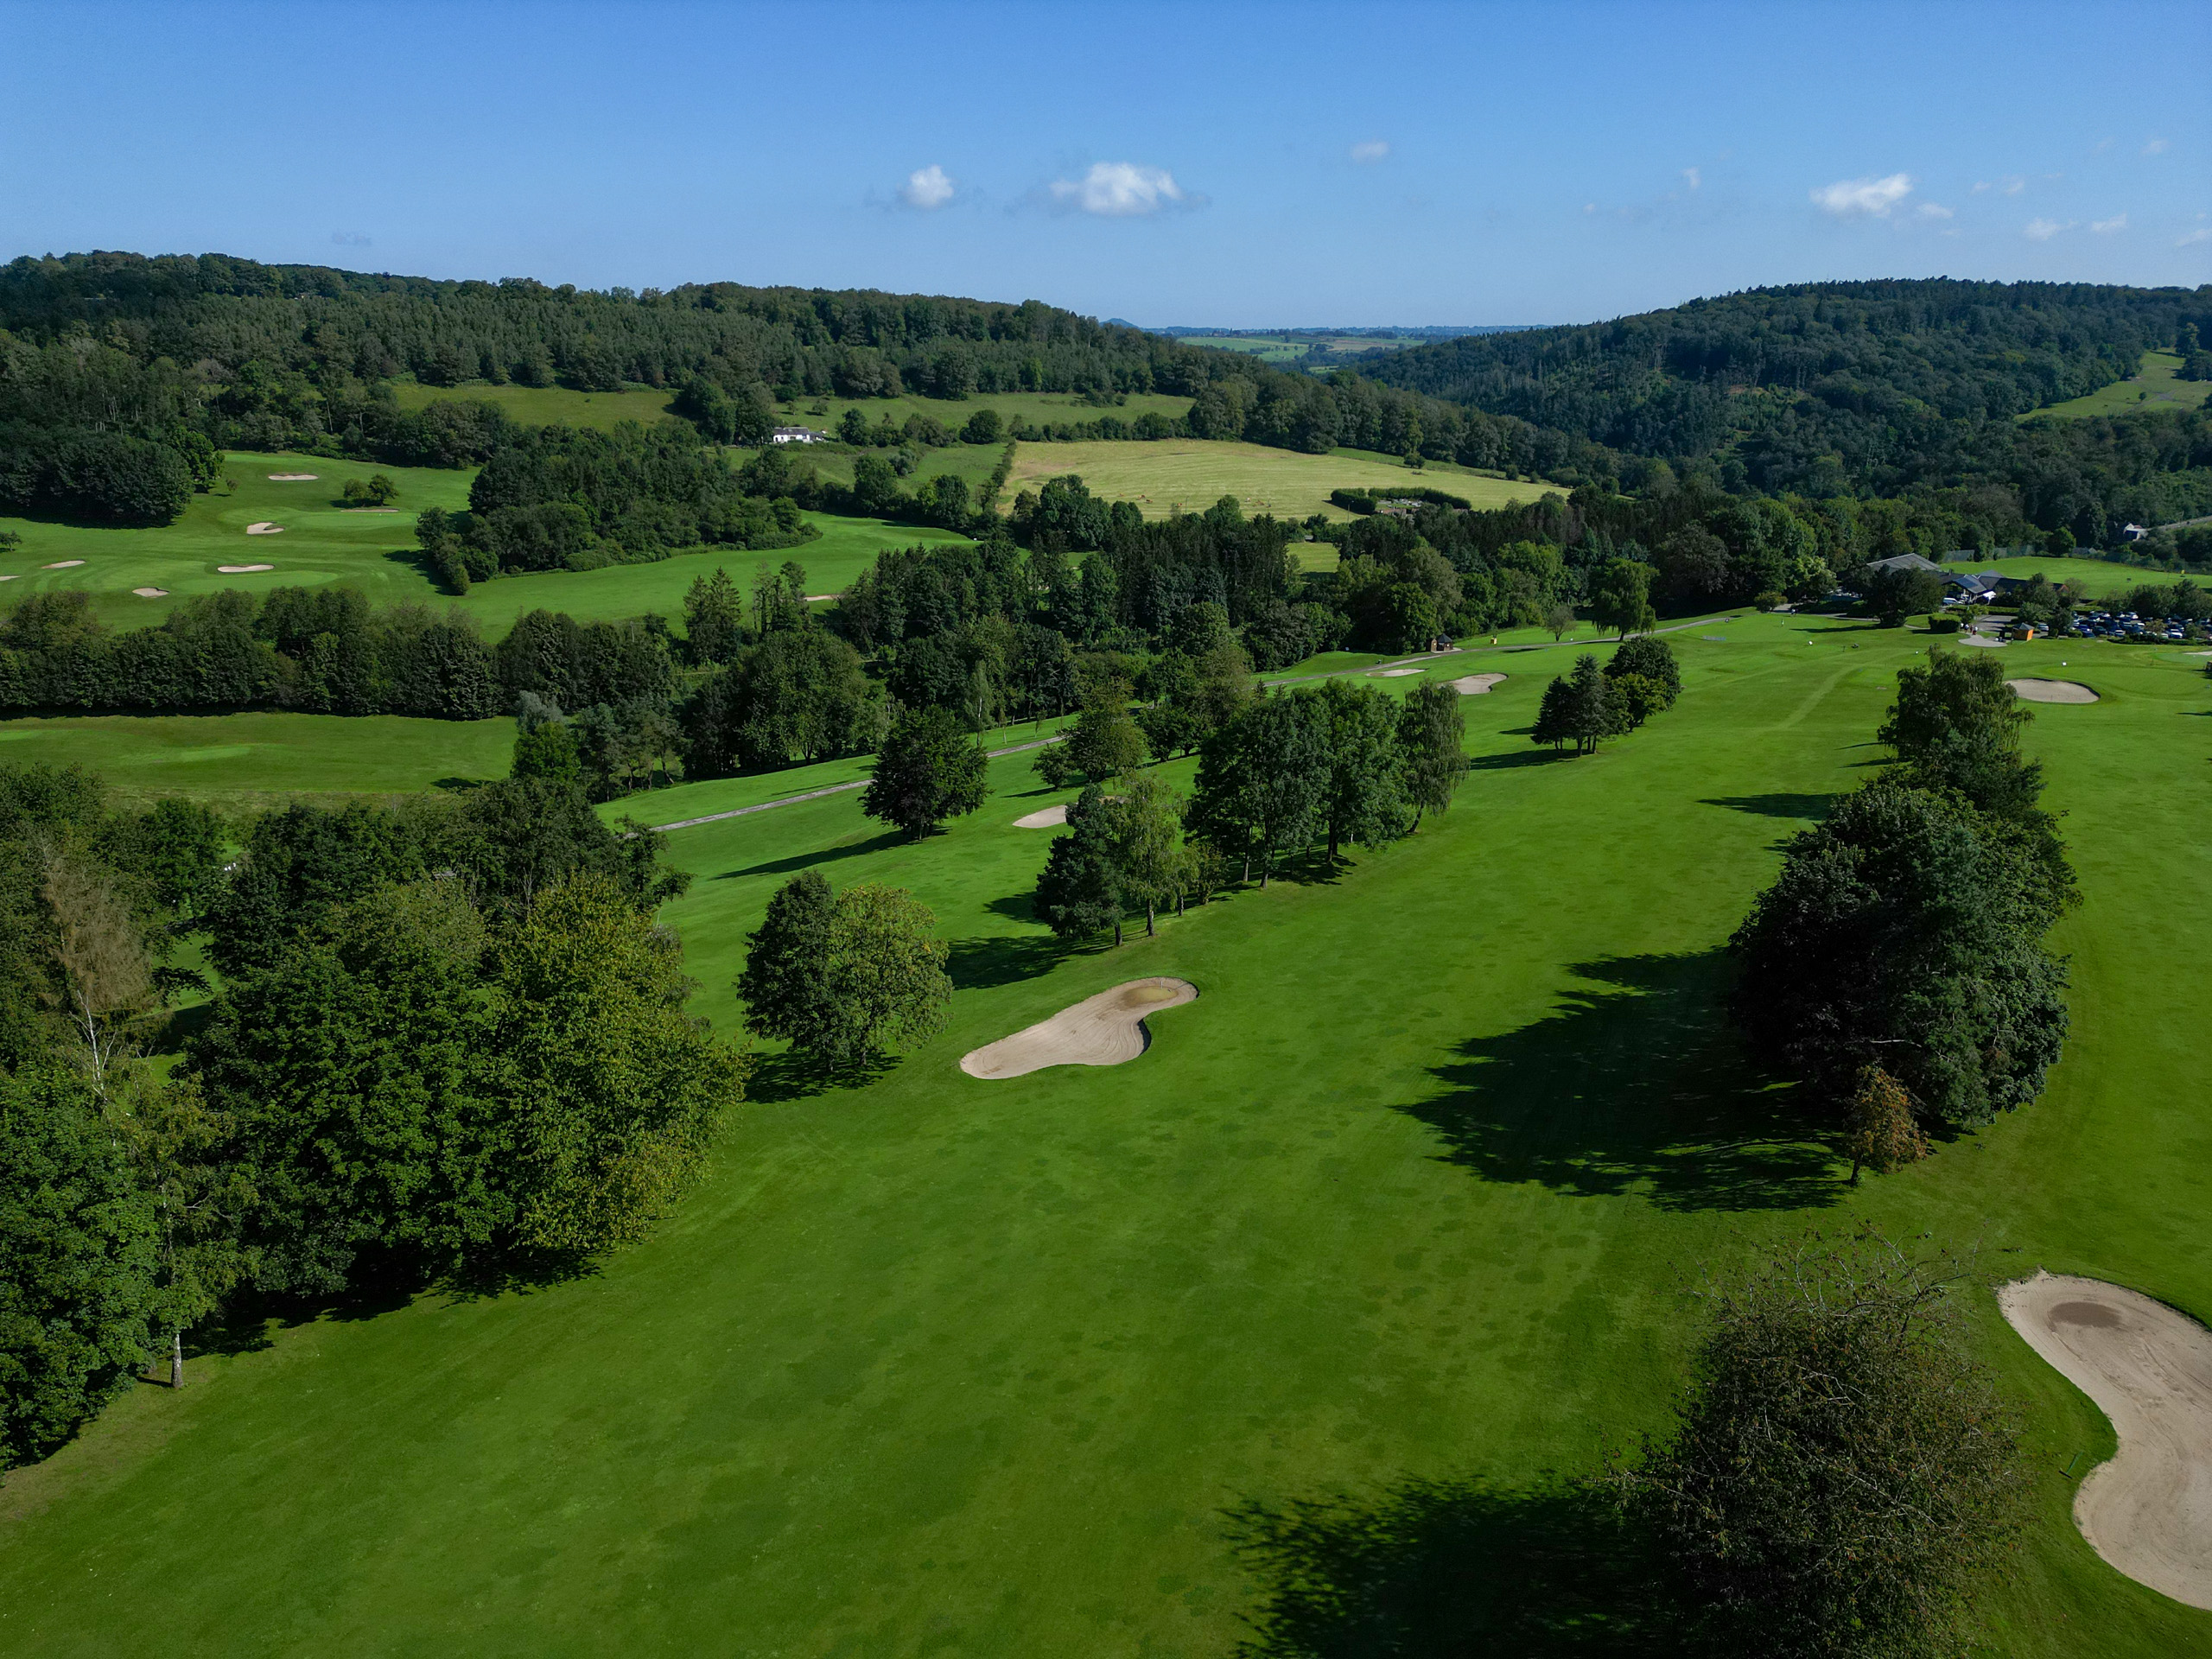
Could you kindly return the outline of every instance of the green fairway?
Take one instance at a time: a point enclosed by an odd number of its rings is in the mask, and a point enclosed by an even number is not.
[[[1434,467],[1417,472],[1391,460],[1348,452],[1318,456],[1251,443],[1181,439],[1151,442],[1022,444],[1018,448],[1009,489],[1039,486],[1046,479],[1069,474],[1080,475],[1094,496],[1135,501],[1147,518],[1163,518],[1176,511],[1201,512],[1224,494],[1236,496],[1247,513],[1301,519],[1317,512],[1340,522],[1354,516],[1329,503],[1330,492],[1338,488],[1437,488],[1462,497],[1478,508],[1494,508],[1517,500],[1533,500],[1556,485],[1515,482],[1462,469]]]
[[[352,717],[276,712],[251,712],[218,715],[86,716],[0,721],[0,763],[79,764],[100,773],[122,800],[141,804],[166,793],[211,802],[234,814],[307,796],[413,792],[430,788],[442,779],[504,777],[511,762],[515,728],[509,719],[459,721],[390,716]]]
[[[722,549],[682,554],[658,563],[504,577],[475,585],[464,599],[448,598],[423,571],[416,556],[412,515],[423,506],[465,509],[474,471],[397,468],[310,456],[232,453],[225,469],[237,487],[194,497],[176,523],[155,528],[106,529],[0,517],[0,528],[20,532],[23,545],[0,556],[0,608],[26,591],[61,587],[89,589],[111,626],[156,622],[185,596],[232,588],[263,593],[277,587],[342,582],[359,588],[378,603],[417,601],[466,609],[496,637],[518,616],[540,606],[594,620],[656,612],[676,616],[690,581],[721,565],[743,584],[754,569],[795,559],[806,567],[813,592],[838,592],[885,548],[965,539],[952,532],[827,514],[806,515],[822,536],[799,548],[761,552]],[[334,505],[345,480],[383,472],[401,487],[397,514],[349,512]],[[220,565],[269,563],[269,572],[223,574]],[[282,534],[248,536],[248,524],[281,523]],[[276,482],[270,474],[313,473],[314,481]],[[143,597],[133,589],[159,588],[166,596]]]
[[[479,382],[448,388],[423,385],[410,379],[396,380],[392,387],[400,408],[412,410],[438,401],[490,402],[497,405],[512,421],[526,425],[564,425],[607,430],[626,420],[649,425],[670,413],[673,393],[664,390],[632,385],[614,392],[588,392],[561,387],[533,388],[513,385],[496,386]]]
[[[810,1093],[772,1065],[729,1128],[712,1178],[654,1237],[577,1280],[528,1294],[433,1295],[273,1331],[265,1347],[197,1359],[189,1389],[138,1389],[61,1453],[0,1486],[0,1652],[104,1656],[148,1637],[183,1655],[720,1652],[793,1655],[1229,1655],[1262,1585],[1230,1551],[1223,1510],[1427,1475],[1478,1474],[1510,1491],[1656,1426],[1686,1351],[1688,1282],[1770,1241],[1867,1217],[1896,1234],[1980,1249],[1986,1272],[2081,1271],[2212,1314],[2212,1231],[2203,1227],[2202,938],[2212,920],[2206,679],[2183,652],[2038,643],[2005,648],[2005,671],[2083,680],[2101,702],[2037,709],[2029,736],[2079,867],[2086,901],[2053,938],[2073,963],[2073,1041],[2038,1103],[1859,1189],[1741,1056],[1724,1013],[1726,938],[1777,864],[1777,842],[1861,779],[1896,675],[1929,640],[1820,616],[1751,616],[1677,632],[1686,690],[1676,708],[1590,759],[1555,759],[1525,738],[1545,679],[1586,646],[1455,653],[1421,671],[1511,677],[1465,708],[1474,766],[1450,814],[1331,878],[1236,893],[1117,950],[1059,951],[1027,912],[1052,835],[1011,823],[1045,802],[1023,754],[995,761],[984,809],[918,844],[861,817],[856,791],[671,834],[669,853],[697,879],[664,915],[683,935],[701,1011],[727,1028],[744,934],[792,872],[908,886],[938,914],[958,988],[947,1031],[868,1086]],[[2038,1522],[1997,1614],[1993,1651],[2038,1659],[2212,1650],[2212,1616],[2164,1601],[2103,1566],[2070,1524],[2071,1480],[2112,1442],[2096,1412],[2013,1338],[1976,1291],[1974,1337],[2027,1416]],[[1103,988],[1151,973],[1189,978],[1199,1000],[1159,1017],[1139,1060],[982,1084],[957,1071],[958,1056]],[[1574,1595],[1573,1558],[1510,1593]]]
[[[2022,421],[2047,416],[2068,418],[2088,416],[2113,416],[2164,409],[2201,407],[2212,394],[2212,382],[2190,382],[2178,378],[2183,359],[2175,352],[2157,350],[2145,352],[2137,374],[2084,396],[2035,410],[2015,418]]]

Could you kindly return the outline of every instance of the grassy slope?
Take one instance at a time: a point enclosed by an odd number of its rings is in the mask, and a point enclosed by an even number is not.
[[[900,425],[912,414],[926,415],[950,431],[957,430],[976,410],[995,409],[1007,420],[1021,419],[1035,424],[1083,423],[1109,416],[1132,422],[1149,411],[1176,418],[1186,414],[1193,400],[1187,397],[1165,393],[1130,394],[1122,404],[1104,408],[1087,404],[1076,393],[979,393],[968,399],[956,401],[908,395],[893,398],[854,399],[831,396],[800,398],[776,407],[779,423],[833,431],[849,409],[858,408],[872,427],[886,417]]]
[[[1679,635],[1688,690],[1675,712],[1590,760],[1548,760],[1516,734],[1571,646],[1495,662],[1516,677],[1467,705],[1478,765],[1449,817],[1326,883],[1241,894],[1116,952],[1057,957],[1023,906],[1049,837],[1010,824],[1038,803],[1025,755],[997,763],[986,809],[920,846],[886,839],[848,794],[672,836],[697,884],[673,907],[708,1013],[726,1022],[743,932],[791,870],[911,885],[957,941],[950,1028],[870,1089],[807,1096],[771,1088],[734,1122],[714,1178],[653,1239],[583,1280],[530,1295],[447,1299],[281,1331],[264,1351],[201,1362],[187,1393],[139,1389],[73,1447],[0,1491],[0,1650],[105,1655],[142,1635],[149,1607],[175,1653],[337,1651],[1225,1654],[1255,1588],[1224,1547],[1221,1506],[1464,1469],[1518,1482],[1655,1423],[1681,1357],[1680,1285],[1698,1262],[1856,1215],[1982,1248],[1993,1268],[2099,1273],[2212,1313],[2196,945],[2212,918],[2201,677],[2179,654],[2018,645],[2008,670],[2066,670],[2106,694],[2098,706],[2037,709],[2030,746],[2048,764],[2088,897],[2056,941],[2074,957],[2075,1041],[2041,1102],[1918,1167],[1853,1192],[1745,1073],[1719,1012],[1721,942],[1775,865],[1777,840],[1857,778],[1896,669],[1924,639],[1778,616]],[[2097,1414],[2003,1330],[1979,1296],[1980,1338],[2030,1413],[2042,1520],[1997,1636],[2008,1656],[2165,1655],[2212,1644],[2212,1618],[2168,1605],[2103,1567],[2070,1528],[2063,1463],[2110,1443]],[[957,1055],[1108,984],[1154,971],[1192,977],[1201,1000],[1160,1018],[1141,1061],[984,1084],[957,1073]]]
[[[1329,492],[1338,487],[1433,487],[1461,496],[1482,509],[1535,499],[1554,485],[1516,483],[1459,469],[1433,467],[1417,474],[1394,461],[1357,454],[1312,455],[1250,443],[1184,439],[1154,442],[1020,444],[1008,488],[1034,487],[1048,478],[1071,473],[1082,476],[1094,495],[1137,501],[1147,517],[1163,518],[1174,510],[1200,511],[1224,493],[1236,496],[1248,513],[1302,518],[1317,511],[1340,521],[1352,516],[1328,503]]]
[[[2193,408],[2202,405],[2212,393],[2212,382],[2187,382],[2177,378],[2183,359],[2172,351],[2145,352],[2138,374],[2085,396],[2035,410],[2017,418],[2025,420],[2050,416],[2067,418],[2090,416],[2112,416],[2166,408]]]
[[[609,429],[625,420],[649,425],[671,412],[671,391],[643,387],[627,387],[617,392],[587,392],[560,387],[535,388],[473,383],[453,388],[430,387],[406,379],[395,381],[393,389],[400,408],[412,410],[438,401],[489,401],[498,405],[512,421],[527,425],[556,424]]]
[[[461,607],[497,636],[525,611],[543,606],[591,620],[658,612],[676,615],[690,582],[720,564],[744,584],[755,567],[795,559],[806,567],[814,592],[838,591],[887,547],[964,539],[947,532],[865,519],[809,514],[823,537],[799,548],[761,552],[721,550],[685,554],[654,563],[507,577],[476,585],[463,600],[448,599],[423,570],[415,550],[412,513],[425,505],[464,508],[474,471],[396,468],[315,457],[233,453],[226,465],[238,488],[195,497],[175,524],[150,529],[105,529],[0,518],[0,528],[20,531],[24,543],[0,558],[0,605],[29,590],[48,587],[88,588],[111,625],[123,626],[157,620],[184,597],[232,587],[258,592],[282,586],[342,582],[359,587],[378,603],[413,601]],[[380,472],[395,477],[403,512],[391,515],[345,512],[331,505],[346,480]],[[219,564],[257,563],[276,566],[268,573],[224,576]],[[245,526],[261,520],[284,524],[283,534],[248,537]],[[314,472],[312,483],[275,483],[268,474]],[[168,599],[140,599],[130,591],[140,585],[165,588]],[[73,569],[45,569],[49,562],[82,560]]]
[[[356,718],[281,712],[251,712],[209,716],[86,716],[0,721],[0,762],[79,764],[101,773],[119,798],[137,802],[166,792],[209,801],[233,812],[273,804],[304,795],[419,792],[448,778],[484,779],[505,775],[516,731],[512,721],[454,721],[386,716]]]

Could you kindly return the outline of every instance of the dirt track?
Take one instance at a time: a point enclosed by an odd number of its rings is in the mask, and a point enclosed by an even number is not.
[[[1111,1065],[1122,1063],[1143,1054],[1150,1039],[1143,1022],[1151,1014],[1189,1002],[1197,996],[1196,988],[1181,979],[1157,976],[1128,982],[1082,1001],[1048,1019],[965,1055],[960,1063],[963,1072],[982,1079],[1003,1079],[1059,1065]]]
[[[2082,1478],[2073,1505],[2075,1523],[2097,1553],[2124,1574],[2187,1605],[2212,1610],[2212,1331],[2178,1312],[2138,1293],[2095,1280],[2040,1274],[2000,1288],[1999,1302],[2007,1319],[2036,1351],[2090,1397],[2112,1421],[2119,1442],[2118,1454]]]

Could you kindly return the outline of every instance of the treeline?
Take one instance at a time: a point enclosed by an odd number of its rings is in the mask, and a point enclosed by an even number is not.
[[[111,810],[96,779],[75,768],[0,766],[0,1469],[41,1457],[157,1360],[181,1387],[188,1333],[226,1305],[407,1291],[438,1277],[507,1279],[559,1274],[645,1230],[696,1173],[721,1114],[741,1095],[743,1060],[686,1015],[680,951],[651,913],[683,880],[658,866],[657,837],[610,832],[573,785],[518,779],[400,808],[289,809],[245,825],[243,850],[226,862],[222,827],[207,810],[170,801],[142,816]],[[165,1024],[168,996],[200,976],[168,966],[180,940],[204,934],[223,982],[167,1077],[140,1057]]]
[[[1803,1081],[1815,1109],[1841,1122],[1855,1165],[1885,1169],[1925,1154],[1924,1123],[1969,1128],[2036,1097],[2068,1032],[2065,965],[2041,941],[2077,893],[2054,816],[2041,805],[2042,767],[2019,754],[2019,735],[2031,716],[1988,654],[1936,652],[1925,666],[1902,671],[1897,698],[1878,734],[1894,762],[1788,845],[1783,869],[1732,940],[1745,968],[1736,1009],[1756,1047],[1771,1064]]]
[[[512,712],[526,693],[569,709],[669,696],[678,678],[669,633],[661,618],[585,623],[541,610],[523,617],[497,646],[486,643],[467,613],[409,604],[377,608],[354,589],[281,588],[262,597],[235,589],[187,600],[157,626],[115,632],[105,626],[81,589],[29,594],[0,622],[0,709],[14,712],[213,711],[267,708],[317,713],[480,719]]]
[[[2016,423],[2015,417],[2133,375],[2143,353],[2212,321],[2202,291],[1941,280],[1810,284],[1743,293],[1604,323],[1466,338],[1375,356],[1364,371],[1372,378],[1565,432],[1621,452],[1683,463],[1709,461],[1726,488],[1817,496],[1872,495],[1985,482],[2009,486],[2038,527],[2072,530],[2085,545],[2107,546],[2124,522],[2159,523],[2212,510],[2212,479],[2196,475],[2212,465],[2201,419],[2169,410],[2106,420]]]
[[[452,590],[465,593],[472,582],[504,574],[554,569],[582,570],[665,558],[677,550],[709,544],[762,550],[795,545],[817,536],[789,495],[785,463],[772,452],[741,470],[679,425],[643,428],[626,423],[610,433],[558,426],[508,429],[471,486],[469,513],[458,519],[433,508],[417,516],[416,534],[427,561]]]

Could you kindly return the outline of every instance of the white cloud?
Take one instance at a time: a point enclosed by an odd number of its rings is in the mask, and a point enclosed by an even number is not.
[[[2024,228],[2024,234],[2031,238],[2041,241],[2049,240],[2063,232],[2072,227],[2072,222],[2063,223],[2040,217],[2030,221]]]
[[[2212,227],[2196,229],[2179,238],[2174,245],[2177,248],[2212,241]]]
[[[1596,203],[1589,202],[1585,205],[1584,211],[1586,214],[1593,214],[1598,211]]]
[[[1844,218],[1860,214],[1886,218],[1893,207],[1913,190],[1913,181],[1910,175],[1900,172],[1885,177],[1840,181],[1810,192],[1811,200],[1823,210]]]
[[[2024,178],[2018,175],[2012,175],[2002,180],[1999,187],[2005,194],[2016,195],[2022,193],[2024,188],[2025,181]]]
[[[1369,164],[1377,162],[1387,157],[1390,151],[1390,145],[1387,141],[1374,139],[1354,143],[1349,149],[1349,158],[1356,163]]]
[[[2125,230],[2127,226],[2127,214],[2124,212],[2110,219],[2091,222],[2089,227],[2093,232],[2102,235],[2114,233]]]
[[[2153,156],[2164,153],[2170,146],[2170,141],[2163,137],[2154,137],[2147,142],[2143,147],[2141,153],[2146,156]]]
[[[1692,167],[1683,169],[1682,175],[1690,190],[1694,192],[1699,189],[1701,184],[1700,168]]]
[[[1058,180],[1051,184],[1051,194],[1057,200],[1079,208],[1084,212],[1105,216],[1131,216],[1152,213],[1164,206],[1184,202],[1185,194],[1166,170],[1126,162],[1096,162],[1080,181]]]
[[[938,208],[951,199],[956,190],[955,183],[938,164],[932,164],[911,173],[899,192],[900,197],[911,207],[925,210]]]
[[[1988,181],[1978,181],[1972,188],[1971,194],[1980,194],[1989,191],[1993,187]]]
[[[1955,216],[1955,209],[1930,201],[1920,204],[1916,210],[1917,216],[1924,219],[1947,220]]]

